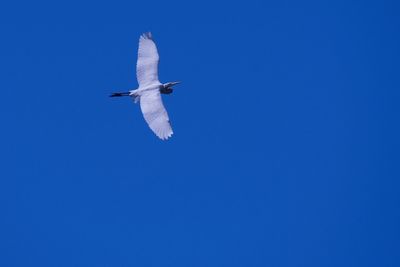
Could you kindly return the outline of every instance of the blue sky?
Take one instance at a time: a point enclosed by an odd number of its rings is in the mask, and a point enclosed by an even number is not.
[[[392,1],[250,1],[237,2],[219,1],[180,1],[86,3],[70,2],[1,4],[0,13],[1,128],[0,211],[0,266],[319,266],[400,266],[400,250],[399,113],[399,3]],[[161,57],[159,73],[161,82],[182,80],[172,95],[163,96],[175,133],[171,140],[164,142],[156,138],[145,124],[138,106],[128,99],[109,99],[109,92],[136,88],[135,65],[139,34],[152,30]]]

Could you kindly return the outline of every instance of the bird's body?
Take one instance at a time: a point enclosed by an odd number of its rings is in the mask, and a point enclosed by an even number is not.
[[[111,97],[124,96],[130,96],[135,99],[135,103],[139,102],[144,117],[151,130],[161,139],[165,140],[172,136],[173,133],[167,112],[162,102],[161,94],[169,94],[173,91],[172,87],[180,82],[171,82],[162,84],[158,79],[158,65],[159,57],[156,46],[152,38],[151,33],[146,33],[140,36],[139,42],[138,57],[136,69],[136,73],[139,86],[137,89],[127,92],[117,93],[113,93]]]

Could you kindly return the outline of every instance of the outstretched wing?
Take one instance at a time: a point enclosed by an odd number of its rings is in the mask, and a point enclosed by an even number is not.
[[[153,40],[150,32],[141,35],[139,40],[138,57],[136,69],[136,73],[138,82],[140,86],[154,82],[158,81],[158,67],[159,57],[158,53],[157,48]]]
[[[159,90],[150,90],[143,93],[140,97],[140,104],[143,115],[147,123],[151,129],[160,139],[165,140],[172,136],[173,132],[170,124],[168,115],[166,110],[162,102],[161,95]]]

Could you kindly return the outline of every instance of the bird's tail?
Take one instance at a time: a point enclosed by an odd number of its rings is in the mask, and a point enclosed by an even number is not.
[[[112,97],[116,97],[129,96],[130,94],[130,92],[116,92],[114,93],[113,93],[109,96]]]

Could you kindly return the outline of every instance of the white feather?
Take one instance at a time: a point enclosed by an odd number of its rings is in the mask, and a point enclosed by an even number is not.
[[[142,34],[139,40],[138,57],[136,68],[136,73],[138,82],[140,87],[153,83],[154,81],[158,81],[158,67],[159,57],[158,53],[157,48],[152,38],[151,33]]]
[[[137,66],[137,71],[136,71],[139,88],[136,90],[131,91],[131,95],[135,98],[135,102],[139,101],[142,112],[145,119],[150,128],[160,139],[165,140],[172,136],[173,132],[170,124],[168,115],[161,98],[160,89],[161,84],[158,79],[158,67],[159,57],[156,46],[152,38],[151,33],[146,33],[141,35],[139,42]]]
[[[157,135],[160,139],[165,140],[172,136],[173,132],[170,124],[168,115],[166,110],[164,107],[159,90],[147,90],[142,93],[140,97],[140,106],[144,117],[151,130]]]

